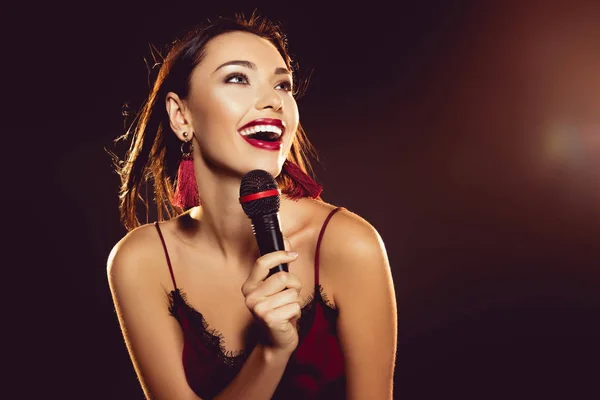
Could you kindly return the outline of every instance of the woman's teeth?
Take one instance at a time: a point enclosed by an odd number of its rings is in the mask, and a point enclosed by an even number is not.
[[[271,125],[257,125],[245,129],[239,132],[242,135],[248,137],[254,136],[258,136],[266,138],[272,140],[276,140],[280,138],[282,134],[282,130],[279,127]]]

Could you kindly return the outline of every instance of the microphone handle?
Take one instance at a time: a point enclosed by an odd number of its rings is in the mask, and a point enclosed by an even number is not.
[[[285,250],[282,232],[279,223],[279,217],[278,213],[265,214],[267,215],[256,216],[251,218],[253,232],[255,236],[261,256],[279,250]],[[267,278],[280,271],[288,272],[288,263],[284,263],[270,269]]]

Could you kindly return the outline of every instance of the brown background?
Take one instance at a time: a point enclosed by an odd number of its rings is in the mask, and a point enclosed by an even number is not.
[[[600,346],[600,2],[419,2],[399,1],[393,4],[317,5],[289,2],[258,5],[260,13],[282,22],[303,72],[314,70],[308,92],[299,102],[302,123],[322,156],[316,171],[325,188],[324,199],[361,214],[378,229],[387,246],[398,298],[399,328],[396,387],[397,399],[469,398],[476,399],[597,398]],[[16,70],[5,74],[6,100],[13,106],[5,127],[17,144],[5,147],[6,172],[26,185],[10,187],[24,200],[6,207],[8,217],[18,217],[14,232],[18,245],[7,264],[22,275],[6,284],[18,292],[6,305],[18,317],[9,329],[24,343],[8,348],[23,398],[33,398],[37,392],[63,399],[130,399],[143,398],[119,331],[106,280],[105,265],[109,250],[125,232],[118,222],[116,177],[105,149],[123,130],[122,104],[139,105],[147,85],[144,61],[150,42],[161,46],[193,24],[218,14],[252,11],[251,5],[208,5],[203,2],[163,3],[161,7],[70,4],[32,5],[17,11],[5,49],[6,63]]]

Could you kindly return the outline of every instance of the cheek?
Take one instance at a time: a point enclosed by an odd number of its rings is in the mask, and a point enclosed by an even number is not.
[[[238,90],[234,88],[223,88],[223,90],[215,90],[205,91],[194,109],[194,128],[205,133],[218,134],[234,131],[239,123],[247,112],[252,103],[253,99],[250,93]]]
[[[289,98],[284,100],[284,107],[286,115],[286,121],[288,125],[288,128],[295,132],[298,126],[299,122],[299,112],[297,104],[294,98],[290,96]]]
[[[233,120],[237,123],[246,113],[252,104],[253,98],[249,91],[236,90],[233,87],[233,90],[225,90],[215,91],[210,102],[214,117],[221,119]]]

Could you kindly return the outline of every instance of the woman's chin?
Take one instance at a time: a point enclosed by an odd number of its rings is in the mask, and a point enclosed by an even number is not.
[[[261,163],[254,163],[247,168],[247,172],[258,169],[266,171],[274,177],[276,177],[281,173],[282,167],[283,166],[278,163],[270,162],[265,162]]]

